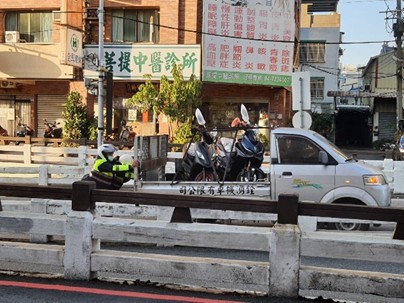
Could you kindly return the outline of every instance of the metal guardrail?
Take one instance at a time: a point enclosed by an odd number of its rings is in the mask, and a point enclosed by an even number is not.
[[[341,204],[324,204],[304,202],[298,202],[298,195],[279,195],[279,201],[270,201],[250,199],[238,199],[215,197],[211,197],[204,199],[200,197],[173,195],[153,193],[148,193],[102,190],[95,189],[95,182],[79,181],[73,183],[72,187],[40,186],[33,186],[0,184],[0,196],[43,198],[51,199],[72,200],[72,209],[78,211],[89,211],[95,209],[96,202],[104,202],[125,204],[169,206],[175,208],[170,222],[192,222],[190,208],[221,210],[243,211],[265,213],[273,213],[278,215],[278,224],[297,224],[299,216],[333,217],[338,218],[385,221],[397,223],[393,239],[404,240],[404,209],[388,207],[389,208]]]

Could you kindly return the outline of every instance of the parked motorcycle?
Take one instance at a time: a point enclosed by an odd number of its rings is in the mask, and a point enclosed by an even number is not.
[[[19,129],[16,133],[16,135],[17,137],[34,136],[34,131],[31,127],[26,124],[20,123],[18,123]],[[16,141],[15,144],[18,145],[20,144],[20,141]]]
[[[127,125],[126,120],[122,120],[121,123],[122,129],[119,136],[119,140],[125,142],[133,142],[136,135],[136,132],[134,131],[132,126]]]
[[[241,107],[242,121],[238,117],[233,121],[232,126],[237,128],[234,138],[221,137],[217,139],[216,148],[216,156],[215,165],[219,176],[222,181],[235,181],[252,182],[266,179],[265,178],[265,174],[260,167],[262,164],[264,156],[264,145],[260,142],[257,129],[252,128],[250,124],[248,112],[245,106],[242,103]],[[243,129],[244,133],[240,139],[236,140],[239,129]]]
[[[34,131],[31,127],[26,124],[18,123],[18,125],[20,129],[16,132],[16,136],[18,137],[33,136],[34,136]]]
[[[0,144],[3,144],[8,145],[9,143],[9,141],[7,141],[1,138],[2,137],[8,137],[8,133],[6,129],[4,129],[0,124]]]
[[[6,129],[4,129],[0,124],[0,136],[4,136],[4,137],[8,136],[8,133]]]
[[[393,143],[386,142],[382,144],[379,149],[381,151],[385,151],[394,149],[396,145]]]
[[[213,143],[213,139],[205,127],[206,122],[200,110],[196,109],[195,115],[199,126],[192,129],[193,135],[191,141],[192,142],[196,134],[200,134],[201,140],[194,143],[187,143],[183,148],[183,158],[180,164],[176,168],[177,173],[173,180],[202,181],[213,181],[217,180],[217,177],[214,166],[212,162],[213,149],[209,146]]]
[[[53,122],[48,122],[45,118],[44,122],[45,126],[44,138],[61,138],[62,136],[63,130],[62,128],[57,126],[59,124],[61,124],[55,121]]]

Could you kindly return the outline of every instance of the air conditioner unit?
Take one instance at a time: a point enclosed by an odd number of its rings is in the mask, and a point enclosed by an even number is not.
[[[52,11],[52,19],[54,23],[60,23],[61,21],[61,11]]]
[[[0,87],[3,88],[15,88],[16,86],[16,82],[8,81],[1,81],[0,83]]]
[[[17,31],[6,31],[5,34],[5,42],[8,43],[15,43],[19,42],[20,38],[20,33]]]

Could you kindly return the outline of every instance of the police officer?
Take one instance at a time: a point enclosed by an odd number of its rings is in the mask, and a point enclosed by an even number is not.
[[[119,157],[113,157],[116,149],[112,144],[104,144],[99,146],[97,152],[97,157],[94,163],[92,171],[88,177],[84,177],[83,180],[94,181],[96,182],[96,189],[102,189],[119,190],[124,183],[134,178],[134,168],[138,166],[138,162],[132,158],[129,164],[127,159],[124,163],[119,162]],[[124,161],[124,156],[122,156]]]

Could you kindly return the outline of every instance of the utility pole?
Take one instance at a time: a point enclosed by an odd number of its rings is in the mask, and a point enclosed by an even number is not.
[[[404,32],[404,23],[402,19],[402,13],[401,0],[397,0],[397,6],[396,10],[397,14],[397,22],[395,28],[394,33],[396,40],[397,51],[396,52],[397,62],[396,60],[397,78],[397,89],[396,110],[397,120],[396,129],[399,130],[399,121],[403,118],[402,97],[402,90],[403,86],[402,81],[403,71],[402,73],[403,67],[403,59],[402,40],[402,36]]]
[[[98,79],[98,122],[97,143],[98,148],[103,144],[104,123],[103,118],[103,99],[104,91],[103,84],[105,68],[104,65],[104,0],[99,0],[98,19],[99,17],[99,38],[98,36],[99,44],[99,49],[98,72],[99,72]]]

